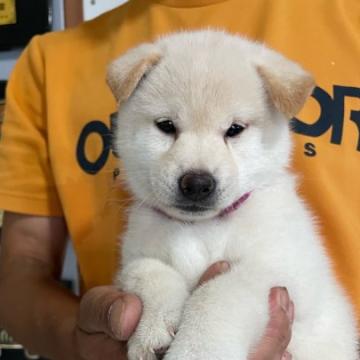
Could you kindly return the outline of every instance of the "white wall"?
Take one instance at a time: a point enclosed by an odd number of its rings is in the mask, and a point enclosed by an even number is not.
[[[6,51],[0,51],[0,80],[3,80],[7,79],[17,59],[21,52],[21,50],[17,49],[18,50]]]
[[[97,16],[102,13],[112,9],[126,2],[128,0],[83,0],[84,18],[85,20],[89,20]]]

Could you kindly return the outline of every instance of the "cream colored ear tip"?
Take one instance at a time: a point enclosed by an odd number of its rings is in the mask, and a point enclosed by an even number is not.
[[[304,81],[304,87],[308,89],[308,96],[310,96],[311,95],[313,91],[316,86],[316,84],[314,76],[313,77],[312,73],[306,71],[306,75]]]
[[[106,73],[106,82],[111,88],[111,84],[114,78],[114,68],[113,70],[114,65],[115,64],[111,63],[107,66]]]
[[[106,81],[113,93],[118,103],[120,103],[127,100],[136,88],[139,82],[145,74],[149,72],[161,59],[161,54],[157,51],[153,51],[157,48],[150,44],[145,44],[133,49],[132,49],[116,60],[111,63],[108,67],[106,77]]]
[[[107,68],[105,81],[112,92],[117,101],[119,101],[119,85],[120,81],[119,81],[116,69],[116,65],[114,61],[113,63],[109,64]]]

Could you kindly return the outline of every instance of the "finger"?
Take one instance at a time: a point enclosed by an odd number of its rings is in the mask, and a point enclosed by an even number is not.
[[[82,359],[93,360],[98,360],[102,359],[111,360],[127,360],[127,353],[126,344],[110,338],[104,334],[88,334],[78,329],[76,334],[76,338],[78,353],[78,358]]]
[[[289,312],[288,313],[291,324],[293,324],[295,316],[295,307],[293,301],[290,301],[289,310]]]
[[[292,355],[288,352],[286,351],[283,355],[281,359],[282,360],[292,360]]]
[[[220,261],[211,265],[200,278],[198,285],[199,286],[212,279],[219,275],[224,273],[228,271],[230,267],[229,263],[225,261]]]
[[[87,333],[104,333],[117,340],[127,340],[135,329],[140,318],[142,310],[142,305],[140,299],[134,295],[120,292],[115,287],[109,286],[103,286],[94,288],[87,292],[81,300],[79,313],[78,324],[79,329]]]
[[[272,360],[289,359],[289,354],[285,352],[291,338],[291,329],[294,313],[294,306],[286,289],[284,288],[272,288],[269,296],[270,314],[270,318],[264,334],[257,347],[251,355],[250,360]]]

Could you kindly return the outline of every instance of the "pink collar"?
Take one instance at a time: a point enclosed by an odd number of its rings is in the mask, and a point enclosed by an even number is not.
[[[235,211],[250,197],[251,193],[252,192],[248,192],[243,195],[237,200],[229,206],[221,211],[215,218],[222,219],[226,217],[230,214]],[[155,207],[152,207],[153,210],[159,214],[169,219],[170,220],[180,221],[188,224],[192,224],[195,222],[191,221],[183,221],[173,217],[167,214],[167,213],[160,209]]]
[[[236,201],[228,207],[221,211],[219,215],[218,214],[218,218],[223,218],[225,217],[236,210],[248,199],[251,194],[251,192],[248,192],[243,195]]]

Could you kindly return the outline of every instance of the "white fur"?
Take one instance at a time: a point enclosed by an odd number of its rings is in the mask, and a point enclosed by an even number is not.
[[[129,360],[156,360],[154,350],[170,345],[165,360],[245,360],[253,346],[259,341],[268,320],[268,293],[272,286],[286,286],[296,307],[296,316],[289,350],[295,360],[355,360],[357,335],[353,311],[341,288],[337,285],[329,262],[313,224],[312,216],[296,193],[296,181],[286,168],[289,163],[291,144],[287,120],[270,102],[262,79],[256,70],[257,65],[267,66],[290,87],[293,79],[298,80],[304,73],[301,68],[261,45],[219,32],[206,31],[178,34],[160,39],[153,46],[163,57],[148,73],[128,100],[120,106],[116,145],[126,169],[128,183],[136,200],[130,211],[128,229],[123,240],[123,269],[115,281],[122,289],[136,294],[142,299],[144,307],[142,320],[129,342]],[[190,169],[206,170],[216,176],[218,196],[216,204],[204,213],[188,213],[174,208],[179,176]],[[228,260],[232,270],[197,288],[197,282],[207,267],[218,260]],[[158,118],[171,118],[179,130],[177,138],[163,133],[153,124]],[[222,218],[216,216],[246,192],[252,193],[239,209]],[[224,139],[224,134],[234,120],[248,126],[239,137]],[[117,65],[120,72],[122,61],[131,68],[126,54]]]

